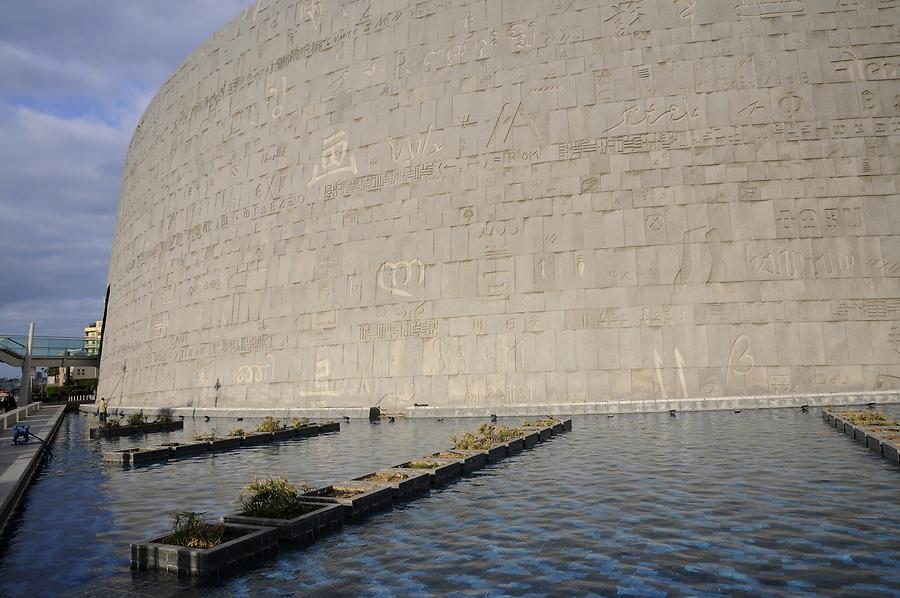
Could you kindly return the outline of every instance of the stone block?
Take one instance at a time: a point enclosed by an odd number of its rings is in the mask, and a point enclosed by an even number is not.
[[[168,460],[171,455],[170,447],[157,447],[155,448],[135,448],[112,451],[103,453],[103,462],[118,463],[122,465],[143,465],[156,462],[160,462]]]

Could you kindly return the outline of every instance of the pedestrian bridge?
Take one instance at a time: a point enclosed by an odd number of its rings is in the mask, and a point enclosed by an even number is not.
[[[78,337],[34,336],[32,340],[31,367],[99,367],[100,361],[99,350],[96,340],[91,340]],[[26,358],[28,342],[28,335],[0,335],[0,362],[16,367],[22,367]]]

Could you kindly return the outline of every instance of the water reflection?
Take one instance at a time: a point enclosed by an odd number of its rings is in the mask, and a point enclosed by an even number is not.
[[[206,430],[212,423],[189,419],[183,432],[107,441],[87,440],[88,417],[68,416],[53,449],[57,455],[32,488],[0,563],[0,593],[26,592],[31,595],[182,595],[301,594],[495,594],[712,595],[746,593],[755,595],[900,594],[900,517],[895,506],[900,470],[823,424],[817,410],[805,414],[797,410],[692,413],[575,418],[575,431],[485,470],[468,479],[298,551],[285,551],[274,561],[214,588],[195,588],[164,575],[128,571],[128,543],[167,530],[169,513],[178,509],[202,510],[215,517],[225,513],[248,479],[279,473],[314,484],[344,479],[446,447],[449,435],[476,427],[478,420],[349,422],[341,433],[124,470],[100,463],[100,450],[188,439],[195,430]],[[253,427],[253,422],[216,422],[220,432],[235,425]]]

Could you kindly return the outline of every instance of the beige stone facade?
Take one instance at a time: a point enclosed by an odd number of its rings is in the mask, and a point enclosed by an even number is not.
[[[202,45],[161,88],[145,114],[129,149],[109,279],[111,287],[99,393],[124,406],[250,409],[382,407],[397,411],[429,407],[538,411],[557,404],[584,412],[647,401],[668,405],[687,399],[897,390],[900,386],[900,6],[897,0],[356,0],[260,0]]]

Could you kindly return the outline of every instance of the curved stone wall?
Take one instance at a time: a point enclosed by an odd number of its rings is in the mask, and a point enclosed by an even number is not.
[[[259,0],[191,55],[152,100],[129,149],[114,246],[100,392],[119,405],[247,408],[381,406],[400,410],[417,405],[492,407],[897,389],[900,385],[900,178],[900,2],[893,0],[423,0]]]

